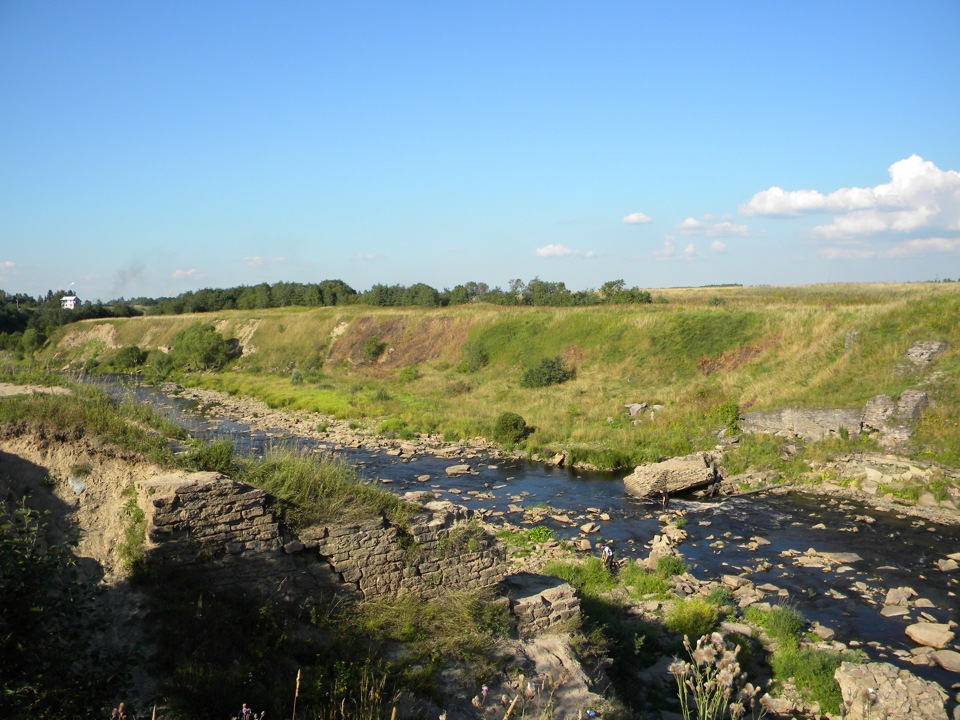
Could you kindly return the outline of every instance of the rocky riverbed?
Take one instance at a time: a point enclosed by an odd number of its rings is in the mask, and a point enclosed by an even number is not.
[[[740,614],[748,607],[767,608],[783,604],[799,608],[808,619],[808,646],[832,651],[861,650],[871,662],[869,674],[854,672],[842,681],[850,708],[868,691],[865,677],[903,683],[903,672],[933,694],[922,710],[910,705],[908,717],[941,717],[960,700],[960,655],[955,635],[960,615],[960,528],[956,494],[913,493],[917,502],[905,503],[897,492],[943,476],[943,468],[921,465],[893,455],[837,457],[815,470],[829,480],[797,489],[766,483],[764,477],[739,478],[727,487],[741,487],[745,480],[763,486],[763,492],[706,501],[675,499],[665,514],[650,506],[621,510],[611,497],[618,485],[600,482],[590,485],[591,504],[575,493],[577,478],[566,473],[568,490],[541,492],[541,486],[513,482],[509,467],[520,459],[481,439],[449,444],[434,436],[405,441],[382,438],[371,431],[316,414],[274,410],[257,401],[204,390],[168,389],[205,415],[277,440],[303,439],[320,448],[346,452],[363,450],[379,481],[465,504],[494,529],[549,526],[559,539],[536,546],[528,556],[515,558],[517,570],[539,571],[548,559],[570,559],[570,553],[595,554],[599,538],[614,539],[622,560],[652,565],[660,555],[675,554],[685,557],[691,571],[672,580],[675,600],[648,599],[633,602],[633,614],[656,625],[676,602],[726,589]],[[783,692],[774,711],[816,714],[795,694]],[[665,670],[666,657],[645,672],[644,678],[669,692],[673,679]],[[725,632],[757,632],[734,621]],[[939,715],[929,709],[937,704],[937,687],[943,694]]]

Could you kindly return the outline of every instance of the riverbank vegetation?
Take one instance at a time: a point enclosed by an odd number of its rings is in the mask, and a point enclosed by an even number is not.
[[[662,303],[581,307],[497,306],[475,302],[439,308],[348,305],[310,309],[291,307],[75,323],[55,335],[38,355],[48,366],[116,370],[118,355],[128,365],[134,346],[148,357],[136,370],[144,375],[256,398],[275,408],[316,412],[408,440],[424,433],[454,440],[498,437],[496,422],[506,412],[524,420],[524,436],[508,441],[534,458],[563,450],[569,463],[605,468],[621,468],[713,447],[720,429],[736,427],[738,413],[789,407],[860,408],[876,394],[897,396],[906,389],[924,387],[931,399],[906,450],[916,458],[960,465],[960,327],[952,320],[960,310],[960,287],[951,282],[901,285],[840,285],[787,288],[726,287],[664,290]],[[202,334],[216,330],[223,348],[234,347],[234,355],[216,354],[219,371],[196,372],[201,362],[185,363],[184,336]],[[948,349],[928,367],[914,366],[905,352],[918,341],[944,342]]]

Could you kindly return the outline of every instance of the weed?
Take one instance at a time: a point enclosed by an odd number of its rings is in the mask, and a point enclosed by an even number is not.
[[[687,598],[687,599],[675,602],[666,613],[664,624],[669,631],[681,637],[699,637],[710,633],[716,625],[719,617],[718,607],[701,598]]]
[[[681,575],[687,572],[687,566],[684,560],[681,556],[673,555],[666,555],[657,558],[656,565],[656,574],[663,578],[668,578]]]
[[[123,491],[124,502],[121,509],[121,514],[124,526],[122,539],[117,548],[121,568],[125,573],[136,575],[144,570],[144,551],[143,547],[146,539],[146,519],[145,514],[138,504],[135,486],[132,484]]]
[[[760,718],[766,711],[767,695],[757,701],[759,689],[746,681],[746,673],[742,672],[737,658],[739,647],[726,641],[718,632],[698,638],[695,650],[686,637],[683,643],[691,662],[675,660],[669,669],[676,682],[684,720],[690,720],[695,717],[699,720],[719,720],[729,713],[732,718],[742,718],[748,707],[756,717],[756,707],[760,705]]]
[[[778,642],[795,644],[803,626],[803,617],[796,609],[780,606],[775,606],[768,610],[759,609],[749,605],[744,612],[744,619],[753,624],[765,629],[772,639]]]

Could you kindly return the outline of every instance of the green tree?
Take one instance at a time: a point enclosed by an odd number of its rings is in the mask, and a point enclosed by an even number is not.
[[[147,358],[147,353],[139,348],[137,345],[128,345],[120,348],[114,356],[112,364],[115,367],[122,370],[129,370],[143,365]]]
[[[406,306],[437,307],[440,303],[440,296],[437,290],[428,285],[421,283],[417,283],[407,288],[402,297],[402,304]]]
[[[184,329],[175,336],[172,345],[172,354],[180,366],[188,370],[217,370],[222,368],[235,354],[233,347],[220,334],[212,324],[197,322]]]

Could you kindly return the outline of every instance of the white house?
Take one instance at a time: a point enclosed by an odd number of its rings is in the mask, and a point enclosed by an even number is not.
[[[69,293],[61,298],[61,305],[62,309],[67,309],[72,310],[76,308],[81,302],[79,298],[73,293]]]

